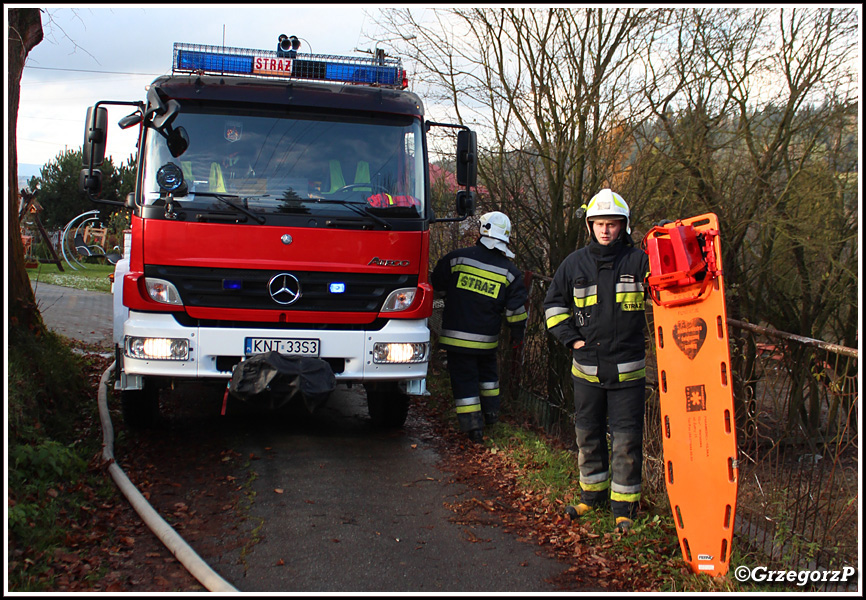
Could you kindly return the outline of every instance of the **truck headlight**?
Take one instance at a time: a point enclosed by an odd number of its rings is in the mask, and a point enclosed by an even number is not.
[[[411,363],[417,363],[426,362],[428,358],[429,344],[426,342],[404,343],[393,343],[379,342],[374,344],[373,349],[373,362],[378,364]]]
[[[176,287],[170,282],[162,279],[152,278],[146,278],[145,283],[146,288],[149,295],[154,301],[167,304],[182,306],[183,303]]]
[[[125,340],[125,355],[131,358],[147,360],[189,360],[189,340],[180,338],[151,338],[127,336]]]
[[[395,290],[389,294],[382,308],[382,312],[396,312],[405,310],[409,308],[414,300],[418,288],[403,288]]]

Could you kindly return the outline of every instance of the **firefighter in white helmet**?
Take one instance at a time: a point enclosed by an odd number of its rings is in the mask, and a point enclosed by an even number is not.
[[[511,222],[505,214],[495,211],[484,214],[480,220],[480,236],[475,245],[450,252],[437,262],[430,279],[435,291],[446,295],[439,345],[447,350],[448,366],[459,426],[473,442],[483,442],[483,427],[498,422],[500,403],[497,352],[503,314],[509,327],[512,344],[519,346],[523,340],[527,315],[525,306],[528,296],[522,273],[511,260],[515,254],[509,249]]]
[[[645,278],[648,272],[648,256],[635,246],[631,236],[629,207],[621,195],[604,188],[585,207],[585,218],[590,237],[589,245],[570,253],[557,270],[544,301],[546,325],[549,331],[572,351],[572,372],[574,389],[576,438],[579,452],[580,502],[567,508],[572,519],[609,505],[613,513],[615,528],[623,532],[631,528],[640,501],[645,390]],[[607,431],[611,435],[611,450],[608,454]]]

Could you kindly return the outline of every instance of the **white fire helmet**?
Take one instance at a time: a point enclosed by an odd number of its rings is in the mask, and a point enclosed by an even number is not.
[[[508,244],[510,240],[511,226],[510,220],[503,212],[493,211],[485,214],[480,217],[480,235],[502,241]]]
[[[596,218],[606,217],[611,218],[621,218],[625,219],[626,225],[626,233],[630,235],[630,210],[625,200],[618,194],[608,189],[603,189],[592,198],[587,206],[585,218],[588,231],[592,236],[592,230],[590,222]]]

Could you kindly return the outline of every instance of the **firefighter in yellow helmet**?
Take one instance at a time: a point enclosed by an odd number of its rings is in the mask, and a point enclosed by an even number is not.
[[[509,327],[512,344],[519,345],[523,341],[527,315],[525,306],[528,296],[522,273],[511,260],[515,256],[508,246],[511,233],[511,222],[505,214],[495,211],[484,214],[480,220],[480,236],[475,245],[450,252],[438,261],[431,275],[431,282],[435,291],[446,295],[439,345],[447,350],[448,367],[459,425],[473,442],[483,442],[483,427],[498,422],[500,403],[497,352],[503,314]]]
[[[645,390],[645,294],[644,281],[648,271],[648,257],[631,239],[629,206],[620,195],[605,188],[594,196],[586,206],[585,221],[591,237],[588,245],[571,253],[557,269],[544,302],[547,329],[572,352],[576,439],[579,451],[580,503],[567,508],[569,515],[575,518],[610,504],[616,529],[623,531],[631,528],[640,501]],[[611,436],[611,449],[608,453],[607,433]]]

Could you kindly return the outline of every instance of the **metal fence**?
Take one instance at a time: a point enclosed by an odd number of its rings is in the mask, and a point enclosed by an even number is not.
[[[858,564],[859,499],[858,494],[859,470],[858,351],[729,319],[728,323],[737,420],[739,471],[735,542],[742,552],[758,552],[768,568],[791,569],[837,569]],[[542,303],[550,278],[527,273],[530,289],[529,318],[522,356],[514,356],[507,344],[500,344],[501,386],[505,391],[504,405],[574,447],[573,406],[569,353],[545,331]],[[652,340],[648,340],[644,472],[644,496],[646,501],[669,507],[664,480],[658,388]],[[430,322],[435,337],[441,323],[441,303],[437,304]],[[647,309],[648,331],[653,332],[651,310]]]

